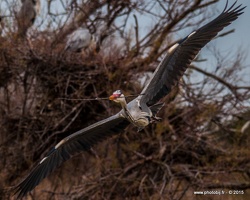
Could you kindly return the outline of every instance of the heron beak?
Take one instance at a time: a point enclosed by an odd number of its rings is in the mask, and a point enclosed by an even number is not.
[[[109,100],[115,100],[116,98],[116,96],[115,95],[111,95],[109,98]]]

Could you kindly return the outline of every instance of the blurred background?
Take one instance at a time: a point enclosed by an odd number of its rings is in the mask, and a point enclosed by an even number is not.
[[[19,183],[53,146],[63,138],[91,124],[118,112],[121,107],[109,101],[85,101],[84,99],[99,97],[108,97],[114,90],[121,89],[125,95],[139,94],[168,49],[178,41],[216,17],[223,11],[227,1],[223,0],[126,0],[122,1],[110,0],[58,0],[38,1],[24,0],[20,1],[8,0],[1,0],[0,5],[0,154],[0,199],[14,199],[5,189]],[[250,1],[238,0],[236,4],[247,6],[241,16],[225,29],[201,51],[183,77],[178,86],[174,88],[170,95],[163,99],[166,104],[159,114],[163,121],[153,124],[138,133],[136,128],[131,126],[123,133],[97,145],[90,151],[76,156],[61,166],[30,193],[26,199],[182,199],[240,199],[245,200],[250,198],[250,108],[250,68],[249,37]],[[194,191],[222,191],[226,192],[235,191],[235,195],[195,195]],[[75,41],[86,41],[78,47]],[[81,29],[86,31],[78,34],[74,31]],[[228,0],[228,7],[236,1]]]

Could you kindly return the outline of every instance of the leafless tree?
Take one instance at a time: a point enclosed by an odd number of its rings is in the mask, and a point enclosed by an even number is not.
[[[125,94],[138,94],[142,87],[135,77],[139,76],[144,72],[153,72],[168,48],[181,39],[175,36],[175,32],[184,32],[188,27],[191,31],[202,25],[215,14],[216,7],[218,0],[154,0],[126,1],[106,0],[75,0],[42,2],[40,14],[26,36],[27,40],[21,42],[16,39],[16,22],[15,13],[19,5],[13,1],[4,0],[0,5],[2,21],[0,40],[0,150],[0,197],[6,187],[18,183],[51,147],[64,137],[84,127],[110,115],[121,108],[107,101],[88,101],[80,100],[96,97],[106,97],[117,89],[122,89]],[[181,82],[165,100],[166,106],[160,114],[163,120],[138,133],[133,127],[129,127],[126,132],[97,146],[90,152],[75,157],[64,165],[48,178],[29,195],[31,199],[189,199],[200,198],[192,193],[196,191],[215,190],[242,190],[249,195],[250,181],[250,152],[248,147],[250,142],[249,134],[242,134],[241,129],[245,122],[250,119],[249,109],[250,87],[242,84],[243,61],[244,49],[235,53],[233,62],[219,55],[218,50],[210,45],[210,49],[213,53],[217,64],[206,69],[201,65],[209,59],[202,54],[197,57]],[[64,52],[66,37],[80,26],[85,26],[90,32],[98,36],[99,52],[87,55]],[[220,36],[227,37],[230,32],[222,32]],[[11,198],[7,195],[4,199]]]

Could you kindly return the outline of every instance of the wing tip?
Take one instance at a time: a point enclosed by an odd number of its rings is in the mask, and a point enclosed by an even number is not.
[[[21,183],[18,184],[18,185],[11,187],[10,192],[11,196],[15,197],[17,199],[21,199],[28,193],[24,191],[23,190],[20,186]]]
[[[235,7],[235,5],[236,5],[238,1],[237,0],[228,8],[227,9],[228,5],[228,0],[227,1],[226,5],[222,13],[233,13],[237,14],[238,17],[240,15],[245,12],[240,12],[242,11],[248,6],[242,6],[244,5],[240,4],[239,5]]]

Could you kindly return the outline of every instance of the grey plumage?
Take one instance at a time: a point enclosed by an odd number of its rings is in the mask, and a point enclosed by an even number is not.
[[[77,153],[88,150],[94,145],[113,135],[120,133],[131,123],[140,130],[153,121],[159,119],[155,116],[164,104],[160,103],[156,103],[162,98],[167,95],[178,82],[191,62],[201,49],[203,47],[216,36],[218,32],[235,20],[241,15],[244,8],[240,5],[235,8],[235,2],[229,9],[225,8],[221,14],[214,20],[189,35],[180,42],[169,49],[167,54],[157,68],[154,73],[152,78],[139,96],[127,104],[124,96],[120,90],[115,91],[110,97],[111,100],[121,104],[122,110],[115,115],[96,123],[73,134],[60,141],[51,151],[31,172],[25,179],[14,188],[15,192],[19,198],[25,195],[39,184],[45,177],[62,163]]]
[[[20,11],[18,12],[17,19],[18,29],[18,33],[20,37],[25,37],[28,30],[34,23],[37,13],[40,8],[40,1],[36,0],[21,0],[22,4]]]
[[[147,104],[148,106],[152,105],[158,101],[164,96],[168,94],[173,86],[176,85],[180,78],[184,73],[187,68],[195,57],[203,47],[217,35],[217,33],[227,26],[233,21],[237,19],[239,15],[243,14],[242,10],[246,7],[241,8],[241,5],[234,8],[236,1],[231,7],[227,9],[227,5],[221,14],[215,19],[204,26],[195,31],[190,34],[185,38],[178,43],[180,44],[176,44],[168,51],[172,51],[168,53],[154,72],[152,81],[146,86],[142,92],[142,94],[147,93],[142,98],[142,102]],[[167,65],[167,69],[163,67]]]
[[[66,51],[80,52],[82,49],[86,49],[94,43],[95,43],[95,40],[93,34],[92,36],[88,29],[80,27],[68,36],[67,41],[65,48]]]

